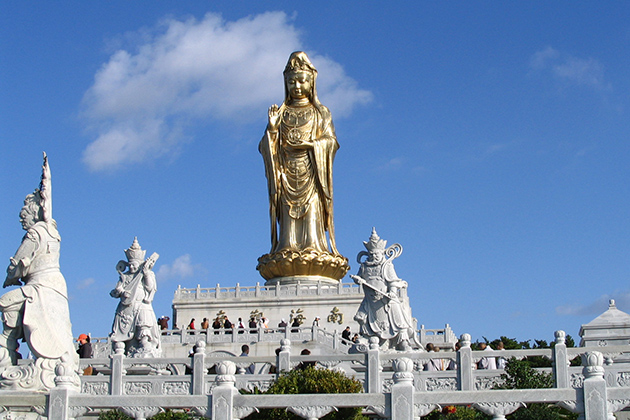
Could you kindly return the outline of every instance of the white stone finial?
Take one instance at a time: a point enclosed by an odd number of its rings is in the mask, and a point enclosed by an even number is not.
[[[616,308],[615,301],[614,299],[610,299],[609,302],[609,309],[612,308]]]
[[[555,336],[555,340],[556,344],[565,344],[566,339],[566,335],[565,331],[561,330],[557,330],[554,334]]]

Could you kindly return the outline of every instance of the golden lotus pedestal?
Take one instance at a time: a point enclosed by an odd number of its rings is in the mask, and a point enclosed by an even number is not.
[[[302,284],[310,282],[338,283],[346,274],[349,269],[348,259],[340,255],[334,255],[327,252],[311,251],[295,251],[283,250],[278,252],[261,256],[258,260],[257,270],[260,272],[261,276],[267,280],[266,285],[300,283]]]

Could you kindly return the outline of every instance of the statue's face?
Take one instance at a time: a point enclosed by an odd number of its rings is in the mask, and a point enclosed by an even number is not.
[[[33,212],[26,206],[25,205],[20,212],[20,223],[21,223],[24,230],[27,230],[34,225],[37,221],[35,216]]]
[[[370,260],[378,263],[382,262],[384,257],[384,253],[383,250],[381,250],[375,249],[377,250],[370,251],[369,254]]]
[[[131,260],[129,263],[129,272],[132,273],[132,274],[137,272],[141,262],[136,260]]]
[[[286,75],[286,82],[288,91],[291,98],[296,99],[301,99],[308,98],[312,90],[312,75],[307,72],[291,72]]]

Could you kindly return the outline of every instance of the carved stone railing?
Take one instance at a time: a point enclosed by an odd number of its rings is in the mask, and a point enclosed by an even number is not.
[[[221,287],[218,283],[215,287],[207,288],[203,288],[199,285],[195,288],[183,288],[179,285],[174,294],[174,302],[194,300],[204,300],[208,299],[217,300],[226,300],[238,298],[255,297],[274,297],[278,296],[285,297],[308,295],[358,295],[362,294],[362,288],[353,283],[344,283],[340,282],[336,285],[318,282],[317,284],[295,284],[275,286],[276,285],[265,286],[257,282],[255,286],[241,286],[238,284],[234,287]]]
[[[542,402],[559,405],[582,415],[584,419],[607,420],[612,414],[630,405],[630,364],[609,364],[615,354],[630,353],[630,346],[608,347],[605,354],[585,348],[567,349],[559,331],[554,349],[486,351],[471,351],[470,336],[465,333],[461,338],[462,348],[457,352],[380,352],[376,339],[359,354],[292,356],[289,340],[283,337],[278,357],[230,357],[206,355],[205,341],[200,341],[193,357],[174,359],[130,359],[119,353],[105,359],[82,359],[81,368],[91,364],[101,375],[81,376],[81,389],[78,393],[61,381],[46,395],[31,393],[0,391],[0,407],[9,413],[31,413],[47,417],[51,420],[64,420],[95,412],[117,408],[137,419],[145,419],[165,409],[190,409],[203,416],[217,420],[241,419],[258,408],[285,408],[307,419],[319,418],[332,410],[343,407],[362,407],[368,413],[397,420],[416,418],[444,405],[471,405],[498,420],[529,403]],[[267,372],[270,365],[276,366],[278,371],[288,371],[300,363],[314,363],[327,369],[340,369],[364,383],[364,394],[279,395],[240,395],[237,389],[266,389],[276,376]],[[474,368],[477,360],[483,357],[525,357],[534,355],[549,357],[554,362],[550,372],[554,375],[556,387],[549,389],[504,390],[490,389],[493,381],[499,381],[502,370],[479,370]],[[420,370],[429,360],[444,360],[457,369],[441,371]],[[578,354],[582,357],[583,367],[569,368],[569,360]],[[256,374],[244,374],[253,362]]]
[[[191,346],[200,340],[209,345],[223,343],[239,343],[243,344],[262,343],[277,343],[285,337],[293,342],[306,341],[316,342],[325,348],[346,353],[353,343],[342,338],[340,333],[336,330],[331,331],[315,326],[284,328],[251,328],[239,329],[235,327],[228,329],[214,329],[210,328],[206,330],[197,329],[193,330],[189,329],[161,330],[161,340],[162,344],[187,344]],[[421,343],[431,342],[445,345],[453,334],[447,324],[446,329],[437,329],[427,330],[423,328],[417,331],[418,337],[425,336],[425,342],[420,339]],[[106,357],[112,352],[112,344],[106,336],[102,338],[92,338],[92,344],[95,358]],[[425,331],[442,332],[438,335],[424,333]],[[449,341],[453,343],[457,341]]]
[[[242,344],[263,343],[279,343],[281,339],[288,339],[294,342],[312,341],[322,345],[323,347],[343,352],[347,352],[353,343],[343,339],[338,331],[329,331],[316,326],[300,327],[290,327],[284,328],[251,328],[239,329],[235,327],[231,329],[223,329],[192,330],[186,329],[178,330],[161,330],[161,344],[187,344],[191,346],[199,341],[203,341],[209,345],[223,343],[238,343]],[[112,344],[108,338],[92,338],[92,344],[95,358],[108,357],[112,352]]]

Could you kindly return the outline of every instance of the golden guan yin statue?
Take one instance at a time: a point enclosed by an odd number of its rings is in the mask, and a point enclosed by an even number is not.
[[[259,257],[257,269],[269,284],[316,281],[337,282],[349,271],[348,260],[338,252],[335,241],[333,214],[333,162],[338,146],[330,111],[318,101],[316,86],[317,71],[304,52],[293,52],[290,57],[284,71],[285,97],[282,106],[273,105],[269,108],[267,129],[259,145],[259,150],[263,157],[268,185],[271,226],[271,252]]]

